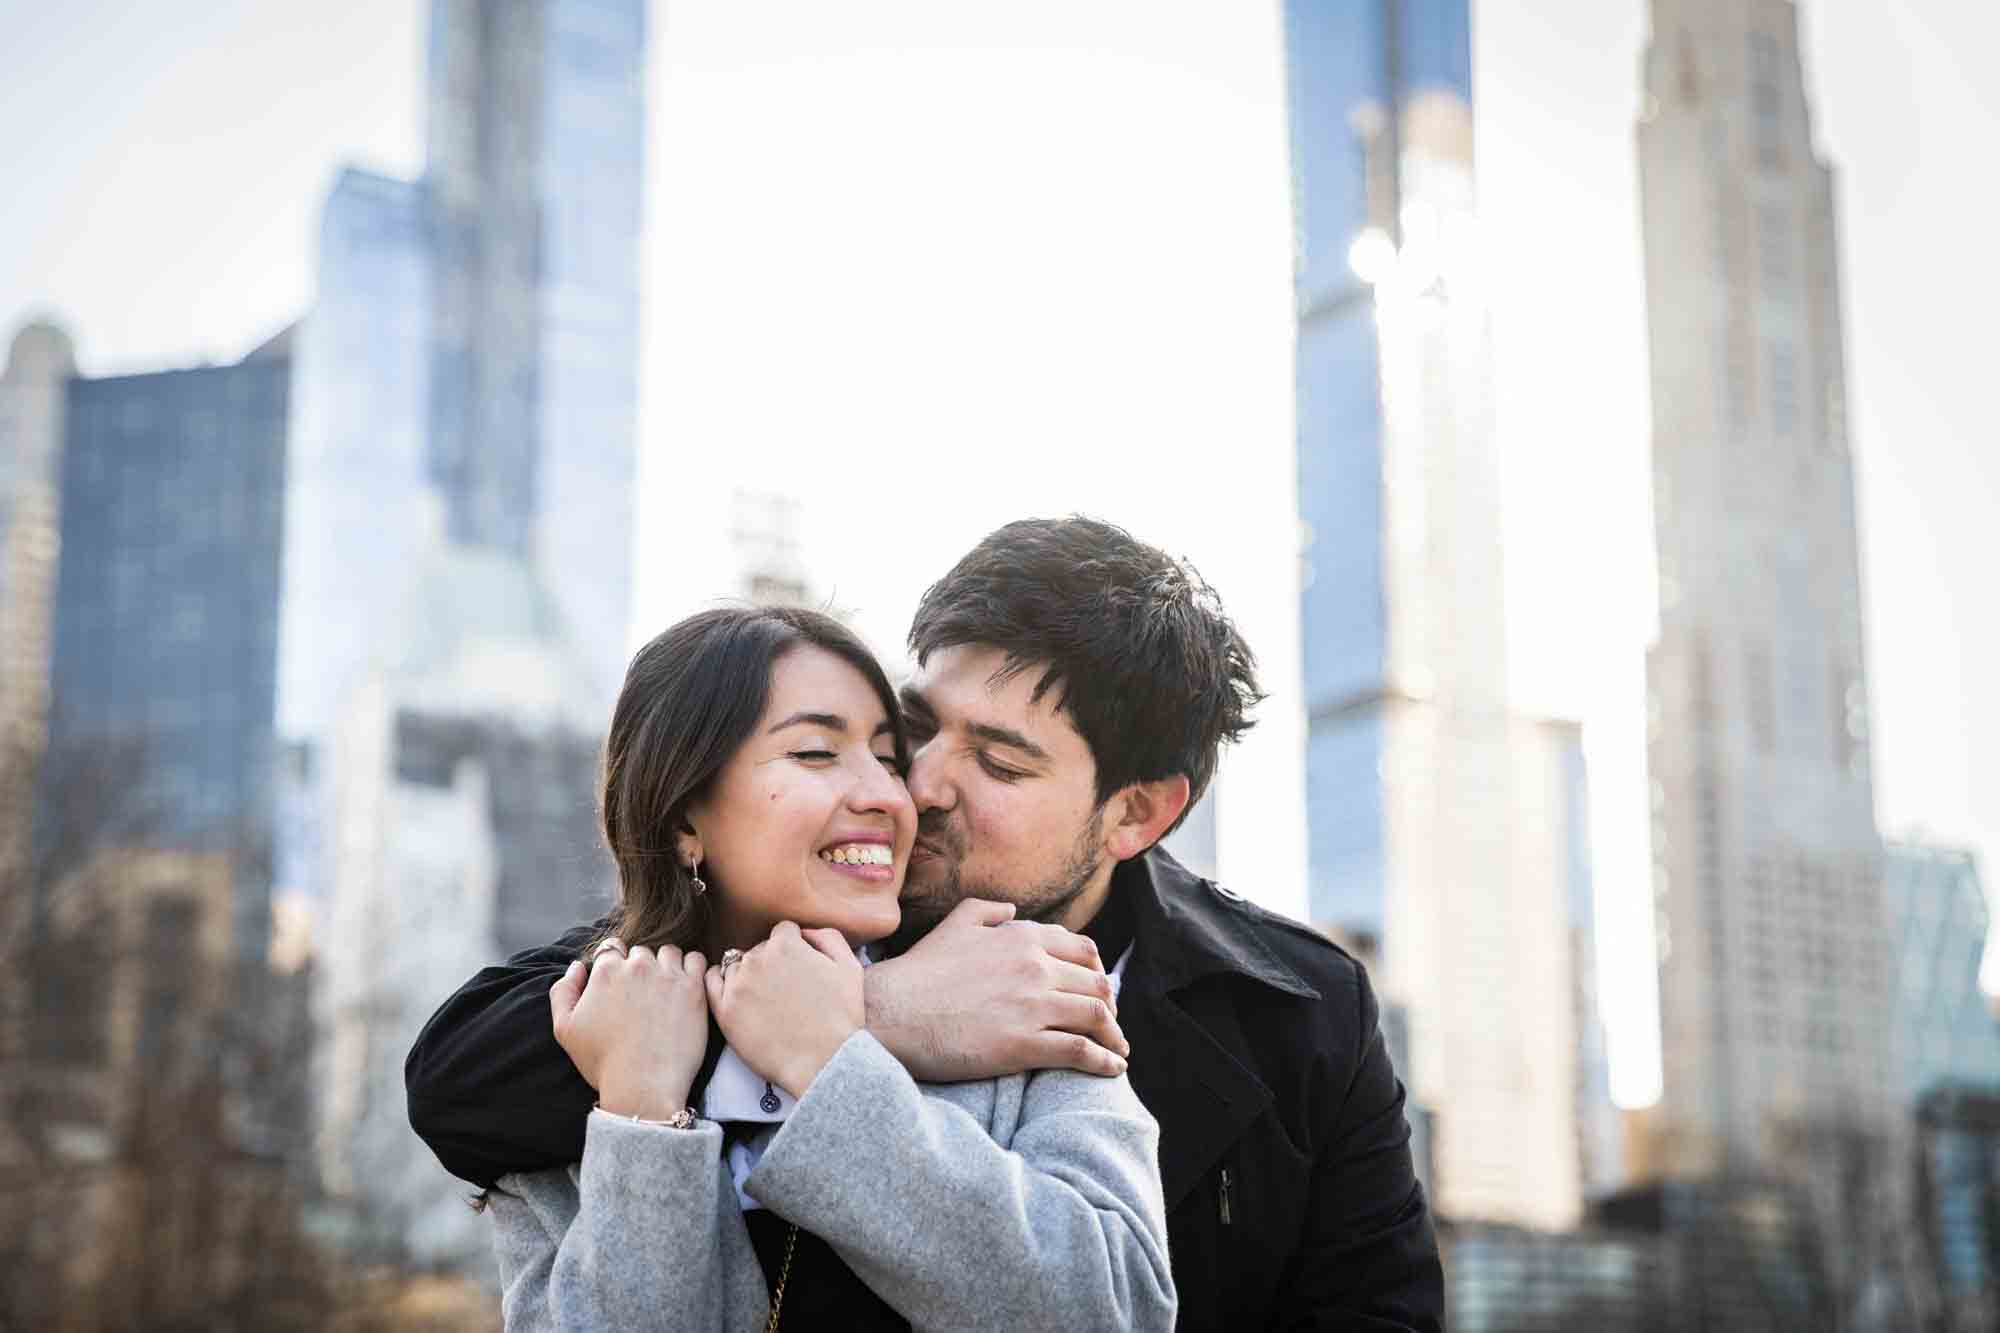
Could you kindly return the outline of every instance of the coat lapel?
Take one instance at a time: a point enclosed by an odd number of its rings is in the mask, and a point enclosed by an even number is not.
[[[1134,1092],[1160,1122],[1162,1179],[1166,1206],[1173,1210],[1224,1153],[1275,1100],[1271,1089],[1229,1052],[1230,1039],[1241,1037],[1233,1031],[1219,1034],[1213,1029],[1234,1024],[1198,1023],[1172,996],[1151,985],[1128,989],[1118,1015],[1132,1048],[1128,1073]]]

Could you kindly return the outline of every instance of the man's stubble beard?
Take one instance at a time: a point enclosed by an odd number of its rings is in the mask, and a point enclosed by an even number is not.
[[[922,892],[921,897],[904,897],[901,924],[888,943],[891,953],[907,949],[936,925],[967,897],[1015,903],[1017,921],[1058,922],[1089,885],[1102,863],[1102,806],[1098,807],[1081,830],[1056,876],[1025,895],[996,884],[966,880],[962,874],[966,853],[964,834],[949,822],[949,817],[934,821],[929,829],[920,817],[918,838],[939,850],[932,860],[949,864],[938,882]]]

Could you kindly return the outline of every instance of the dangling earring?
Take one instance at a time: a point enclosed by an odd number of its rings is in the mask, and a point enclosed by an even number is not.
[[[701,896],[707,892],[708,886],[699,874],[701,858],[696,853],[689,867],[693,890],[696,896]]]

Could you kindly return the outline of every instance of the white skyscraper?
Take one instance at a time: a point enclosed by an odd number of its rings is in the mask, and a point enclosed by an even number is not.
[[[1664,1069],[1661,1124],[1670,1172],[1776,1176],[1804,1184],[1849,1227],[1865,1215],[1891,1219],[1889,1202],[1841,1184],[1830,1153],[1850,1150],[1887,1165],[1871,1190],[1887,1187],[1898,1157],[1888,1046],[1892,980],[1881,843],[1874,825],[1851,456],[1848,449],[1832,172],[1815,153],[1793,0],[1654,0],[1639,144],[1651,343],[1654,489],[1662,631],[1650,655],[1650,759]],[[1865,1265],[1852,1240],[1835,1248]]]
[[[1578,1220],[1588,1187],[1608,1183],[1598,1142],[1610,1109],[1600,1061],[1590,1062],[1596,1015],[1583,763],[1576,729],[1518,717],[1508,707],[1498,448],[1492,422],[1491,337],[1479,272],[1470,108],[1455,92],[1438,88],[1405,99],[1392,135],[1385,110],[1367,107],[1353,119],[1374,180],[1394,178],[1395,209],[1353,246],[1352,267],[1371,284],[1379,371],[1380,467],[1348,484],[1367,488],[1381,524],[1370,558],[1379,562],[1380,686],[1315,714],[1327,827],[1347,828],[1355,853],[1314,903],[1314,918],[1376,960],[1381,991],[1408,1036],[1401,1071],[1426,1119],[1431,1188],[1441,1215],[1559,1229]],[[1353,577],[1317,551],[1319,578]]]

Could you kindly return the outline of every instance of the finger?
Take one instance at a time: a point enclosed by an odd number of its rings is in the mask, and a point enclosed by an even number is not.
[[[559,1029],[564,1026],[582,995],[589,973],[581,959],[571,963],[561,978],[553,985],[549,994],[553,1027]]]
[[[816,928],[801,931],[803,940],[822,955],[836,962],[857,963],[852,950],[838,930],[831,928]]]
[[[1106,1000],[1064,993],[1049,996],[1047,1001],[1048,1027],[1054,1030],[1086,1037],[1099,1046],[1122,1057],[1129,1057],[1130,1048]]]
[[[623,941],[615,936],[602,941],[593,951],[590,960],[590,964],[594,965],[597,959],[608,953],[613,954],[621,958],[625,956],[626,947]]]
[[[1052,960],[1047,964],[1049,981],[1055,991],[1102,1000],[1115,1009],[1115,989],[1109,975],[1097,969],[1059,960]]]
[[[707,963],[702,952],[695,950],[689,950],[682,957],[682,969],[691,976],[701,976],[706,974],[707,968]]]
[[[661,946],[658,952],[658,959],[663,968],[678,971],[682,966],[682,952],[676,947],[669,944]]]
[[[946,917],[946,922],[987,926],[1002,924],[1015,918],[1016,908],[1014,903],[974,898],[968,898],[960,901]]]
[[[791,921],[780,921],[772,930],[768,940],[773,942],[793,940],[801,938],[801,933],[799,927]]]
[[[1040,929],[1039,941],[1044,951],[1053,957],[1076,965],[1103,970],[1104,965],[1095,942],[1088,937],[1068,931],[1058,926],[1046,925]]]
[[[704,975],[704,982],[711,1010],[718,1010],[721,1003],[725,981],[724,970],[719,967],[712,967]]]
[[[1124,1073],[1128,1067],[1125,1059],[1082,1035],[1050,1030],[1037,1035],[1029,1044],[1029,1064],[1034,1069],[1070,1069],[1089,1074],[1109,1077]]]
[[[626,954],[627,961],[635,965],[655,962],[654,951],[645,945],[631,947]]]

